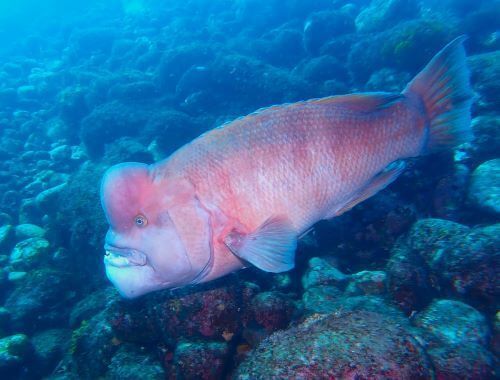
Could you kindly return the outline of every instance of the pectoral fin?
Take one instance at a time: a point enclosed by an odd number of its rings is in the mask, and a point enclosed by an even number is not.
[[[297,245],[297,237],[292,225],[287,218],[279,216],[270,218],[266,221],[252,233],[246,234],[240,232],[234,229],[225,237],[224,242],[227,247],[237,256],[264,271],[277,273],[291,270],[294,266],[294,258]]]
[[[383,171],[379,173],[364,187],[357,193],[343,206],[327,218],[338,216],[351,209],[358,204],[374,195],[383,189],[395,180],[402,172],[406,166],[404,161],[395,161],[386,167]]]

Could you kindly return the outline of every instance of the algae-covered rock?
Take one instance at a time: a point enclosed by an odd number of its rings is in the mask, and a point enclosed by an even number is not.
[[[59,208],[60,203],[60,197],[65,188],[67,184],[63,183],[45,190],[39,193],[35,198],[35,202],[40,211],[44,213],[52,215],[56,213]]]
[[[474,137],[470,144],[466,149],[468,155],[469,155],[473,162],[481,163],[498,157],[498,153],[500,150],[500,134],[496,132],[500,130],[500,120],[497,116],[481,115],[472,119],[472,123],[471,125]]]
[[[345,294],[349,296],[368,295],[381,295],[386,293],[387,289],[387,274],[383,271],[362,271],[351,275],[349,283],[346,288]]]
[[[102,105],[96,108],[87,116],[82,121],[80,135],[89,155],[94,158],[103,156],[105,145],[120,137],[137,135],[141,129],[146,123],[149,116],[146,110],[126,105],[117,101],[113,101]]]
[[[272,292],[263,292],[258,294],[252,299],[250,307],[251,319],[259,326],[264,328],[268,333],[280,329],[286,328],[290,322],[296,310],[296,306],[293,300],[288,296],[279,292],[274,291]]]
[[[308,265],[309,267],[302,278],[302,287],[305,289],[322,285],[335,285],[340,287],[344,287],[349,277],[336,268],[327,261],[318,257],[310,258]]]
[[[437,379],[460,379],[464,378],[473,379],[494,379],[498,378],[497,360],[494,355],[481,345],[472,343],[472,344],[447,345],[428,349],[427,352],[433,364]]]
[[[7,373],[21,366],[26,360],[31,348],[29,340],[27,336],[23,334],[18,334],[5,337],[0,339],[0,373]]]
[[[364,33],[384,30],[400,22],[401,20],[413,18],[418,14],[418,2],[414,0],[373,0],[368,7],[367,7],[356,17],[355,22],[356,28],[358,32]]]
[[[14,235],[14,227],[9,224],[5,224],[7,225],[0,226],[0,250],[7,249],[8,249],[9,245],[12,243]]]
[[[113,380],[130,380],[143,379],[160,380],[165,379],[165,373],[159,361],[152,355],[146,352],[141,351],[139,348],[130,344],[123,344],[112,358],[108,367],[108,371],[106,373],[106,379]]]
[[[436,219],[423,219],[414,224],[406,236],[400,240],[393,249],[391,258],[387,266],[387,270],[389,277],[389,289],[398,304],[408,312],[421,309],[436,295],[457,297],[477,307],[488,309],[494,309],[499,295],[499,282],[496,270],[500,264],[499,239],[499,225],[473,229],[457,223]]]
[[[23,240],[16,244],[10,255],[10,263],[14,269],[30,269],[34,268],[47,259],[47,255],[50,248],[50,244],[45,238],[34,237]]]
[[[32,238],[41,238],[45,236],[46,232],[43,228],[37,225],[31,224],[21,224],[15,227],[15,229],[16,239],[21,240]]]
[[[101,311],[108,308],[109,306],[118,301],[119,297],[117,291],[111,286],[96,291],[83,298],[73,306],[70,313],[69,324],[72,328],[77,327],[85,320],[88,320]]]
[[[71,330],[67,329],[50,329],[35,333],[31,340],[34,351],[34,367],[36,368],[36,372],[42,375],[50,374],[68,350],[70,346]]]
[[[174,355],[172,366],[168,368],[169,378],[188,379],[217,379],[222,378],[226,367],[229,351],[228,344],[224,342],[182,342],[177,345]]]
[[[467,345],[471,343],[483,345],[486,345],[490,336],[490,330],[485,317],[481,313],[470,306],[462,302],[451,300],[441,299],[433,302],[423,311],[416,316],[414,320],[414,324],[433,336],[445,345]]]
[[[110,310],[104,310],[89,320],[83,321],[79,327],[73,331],[71,339],[70,352],[75,362],[78,374],[80,378],[97,378],[104,375],[112,357],[119,347],[120,341],[116,339],[111,323]]]
[[[10,321],[10,311],[3,307],[0,307],[0,338],[3,338],[6,334],[9,329]]]
[[[302,301],[306,312],[317,313],[327,313],[335,311],[338,307],[338,305],[335,301],[343,295],[342,291],[338,287],[325,285],[326,286],[318,286],[310,287],[306,289],[302,296]]]
[[[468,58],[468,62],[471,72],[471,79],[473,87],[480,97],[475,103],[477,108],[482,111],[495,113],[500,107],[500,100],[498,95],[500,92],[500,50],[495,50],[497,51],[475,55]]]
[[[390,317],[378,313],[365,311],[339,311],[332,314],[319,316],[314,314],[299,326],[277,332],[262,342],[238,368],[234,377],[238,379],[301,378],[383,378],[395,379],[410,378],[433,379],[433,372],[423,348],[407,330]]]
[[[73,296],[70,276],[66,273],[50,269],[41,269],[28,272],[23,280],[19,282],[16,287],[5,302],[5,306],[11,313],[12,324],[15,329],[29,332],[45,326],[52,326],[65,322],[69,312],[68,308],[68,304]]]
[[[500,266],[500,224],[493,225],[474,229],[461,240],[459,244],[450,247],[443,257],[441,265],[438,270],[445,292],[450,293],[455,297],[462,299],[471,304],[482,309],[497,310],[499,306],[500,292],[500,278],[497,271]]]
[[[383,68],[391,68],[406,71],[414,74],[423,68],[432,57],[438,51],[455,36],[456,25],[452,20],[434,19],[426,19],[422,18],[399,23],[395,26],[380,33],[370,34],[363,38],[359,38],[349,53],[348,66],[356,81],[365,82],[372,73]]]
[[[476,168],[472,174],[470,187],[469,190],[469,198],[472,204],[480,210],[485,211],[498,216],[500,213],[500,159],[494,159],[483,163]]]
[[[307,51],[313,54],[317,54],[323,45],[331,39],[340,35],[346,34],[354,31],[355,27],[353,17],[347,13],[336,11],[319,11],[321,12],[312,13],[307,19],[304,26],[304,33],[303,35],[304,45]]]

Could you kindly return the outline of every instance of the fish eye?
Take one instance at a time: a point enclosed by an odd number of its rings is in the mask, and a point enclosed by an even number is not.
[[[147,224],[147,220],[145,216],[140,214],[134,218],[134,222],[137,226],[141,227],[145,227]]]

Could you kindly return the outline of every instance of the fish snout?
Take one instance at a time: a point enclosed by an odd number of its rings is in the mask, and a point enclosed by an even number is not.
[[[147,259],[146,255],[142,252],[136,249],[119,247],[107,244],[104,247],[105,250],[104,259],[105,264],[117,267],[138,266],[143,266],[147,264]]]

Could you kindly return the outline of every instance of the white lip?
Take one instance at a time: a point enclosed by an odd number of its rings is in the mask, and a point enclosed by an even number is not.
[[[122,248],[106,245],[105,247],[104,264],[118,267],[141,266],[146,265],[147,261],[146,255],[140,251],[134,249]]]

